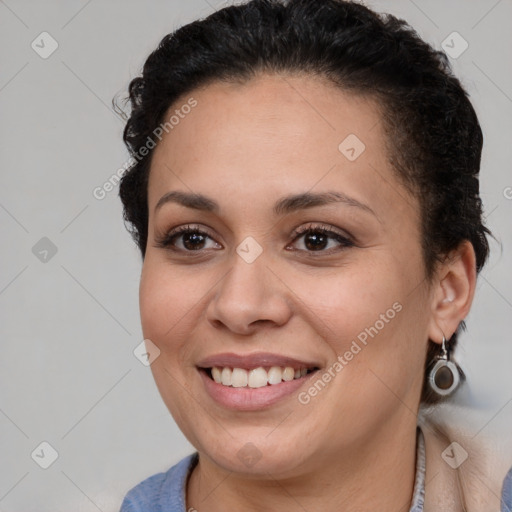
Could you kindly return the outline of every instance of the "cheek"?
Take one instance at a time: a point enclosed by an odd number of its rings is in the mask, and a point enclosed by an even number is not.
[[[293,283],[293,291],[305,305],[304,311],[317,326],[338,348],[344,349],[347,339],[354,338],[366,328],[372,326],[378,321],[379,330],[382,330],[380,315],[391,309],[388,315],[392,320],[396,315],[396,308],[392,309],[393,304],[402,298],[400,280],[388,266],[386,272],[376,262],[370,265],[362,264],[347,266],[328,273],[323,270],[315,275],[310,275],[299,272],[295,275],[290,275],[287,281]]]
[[[173,302],[172,291],[176,287],[171,287],[164,283],[166,279],[158,279],[158,273],[151,261],[147,256],[144,264],[140,282],[139,293],[139,301],[142,329],[145,338],[149,338],[153,341],[161,338],[164,332],[172,326],[175,308],[170,307]]]
[[[364,389],[370,401],[372,395],[391,394],[389,388],[399,394],[413,386],[416,390],[418,377],[423,369],[425,332],[428,314],[421,293],[410,294],[409,283],[419,279],[420,275],[407,274],[403,267],[389,258],[380,261],[376,258],[364,265],[355,265],[340,269],[331,275],[301,276],[289,277],[295,283],[294,290],[304,303],[303,308],[315,330],[330,347],[332,355],[331,365],[336,361],[342,364],[331,371],[342,378],[335,379],[345,392],[353,392],[360,396]]]
[[[199,278],[191,280],[190,273],[182,275],[177,267],[173,268],[162,259],[148,254],[145,259],[141,276],[139,291],[139,300],[142,328],[145,337],[163,341],[168,338],[172,338],[172,334],[186,324],[187,317],[194,314],[194,310],[200,307],[202,298],[205,292],[205,286]]]
[[[341,430],[347,433],[346,439],[356,439],[361,433],[378,429],[392,414],[402,410],[409,414],[409,410],[415,410],[422,381],[421,372],[423,365],[421,336],[414,337],[411,330],[417,333],[423,329],[421,320],[414,323],[414,317],[421,308],[409,306],[407,294],[407,276],[400,271],[403,266],[390,264],[390,258],[383,258],[380,263],[377,258],[365,265],[350,265],[344,268],[339,268],[329,276],[320,274],[293,277],[294,291],[304,303],[303,309],[314,332],[322,337],[321,343],[328,345],[331,356],[327,366],[301,395],[301,404],[307,403],[312,413],[335,440]],[[410,328],[411,320],[415,327]]]
[[[188,416],[194,413],[189,400],[190,392],[185,391],[190,385],[192,374],[196,371],[194,366],[190,364],[190,346],[186,343],[192,330],[197,323],[195,306],[199,304],[205,290],[196,284],[196,280],[186,279],[175,269],[171,271],[169,265],[164,261],[160,261],[150,253],[146,254],[140,281],[139,298],[142,329],[144,338],[149,339],[159,348],[160,354],[151,365],[151,371],[160,394],[170,413],[185,434],[189,433]]]

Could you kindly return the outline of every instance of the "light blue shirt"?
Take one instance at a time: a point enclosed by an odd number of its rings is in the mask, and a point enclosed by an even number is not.
[[[503,483],[501,502],[501,512],[512,512],[512,466],[506,476]]]

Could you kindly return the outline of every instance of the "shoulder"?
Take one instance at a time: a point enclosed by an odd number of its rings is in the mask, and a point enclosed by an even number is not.
[[[504,480],[502,488],[501,503],[501,512],[508,512],[512,511],[512,466],[507,473]]]
[[[124,499],[121,506],[120,512],[185,512],[185,486],[189,471],[193,468],[197,461],[197,452],[185,457],[165,472],[155,474],[147,478],[129,490]]]
[[[454,496],[460,498],[460,507],[469,512],[479,512],[486,509],[499,510],[501,501],[501,511],[512,512],[512,470],[509,471],[511,462],[498,439],[492,439],[482,435],[476,436],[469,425],[457,420],[455,415],[431,413],[421,418],[419,422],[426,439],[427,455],[427,473],[437,481],[429,484],[430,496],[437,498],[436,506],[425,507],[426,511],[434,510],[447,500],[455,500]],[[461,412],[456,407],[452,407],[455,412]]]

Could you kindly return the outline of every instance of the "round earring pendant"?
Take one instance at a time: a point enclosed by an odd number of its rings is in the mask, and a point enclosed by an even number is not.
[[[429,376],[429,383],[433,390],[440,395],[445,396],[449,395],[458,387],[460,380],[459,372],[456,366],[453,362],[445,360],[439,360],[432,369]]]

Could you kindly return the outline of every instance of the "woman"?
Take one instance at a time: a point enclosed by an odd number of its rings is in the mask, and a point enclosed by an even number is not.
[[[329,0],[254,0],[243,5],[229,7],[167,35],[145,63],[142,75],[130,83],[131,114],[123,137],[134,159],[120,186],[124,214],[144,258],[139,292],[142,326],[153,374],[164,403],[196,451],[165,472],[150,477],[127,493],[121,511],[321,510],[468,511],[497,510],[504,474],[490,475],[485,457],[463,435],[431,422],[432,406],[452,395],[465,378],[453,359],[453,350],[473,299],[477,274],[488,258],[487,228],[483,225],[478,176],[483,136],[474,110],[458,80],[451,74],[446,57],[426,44],[401,19],[380,16],[358,3]]]

